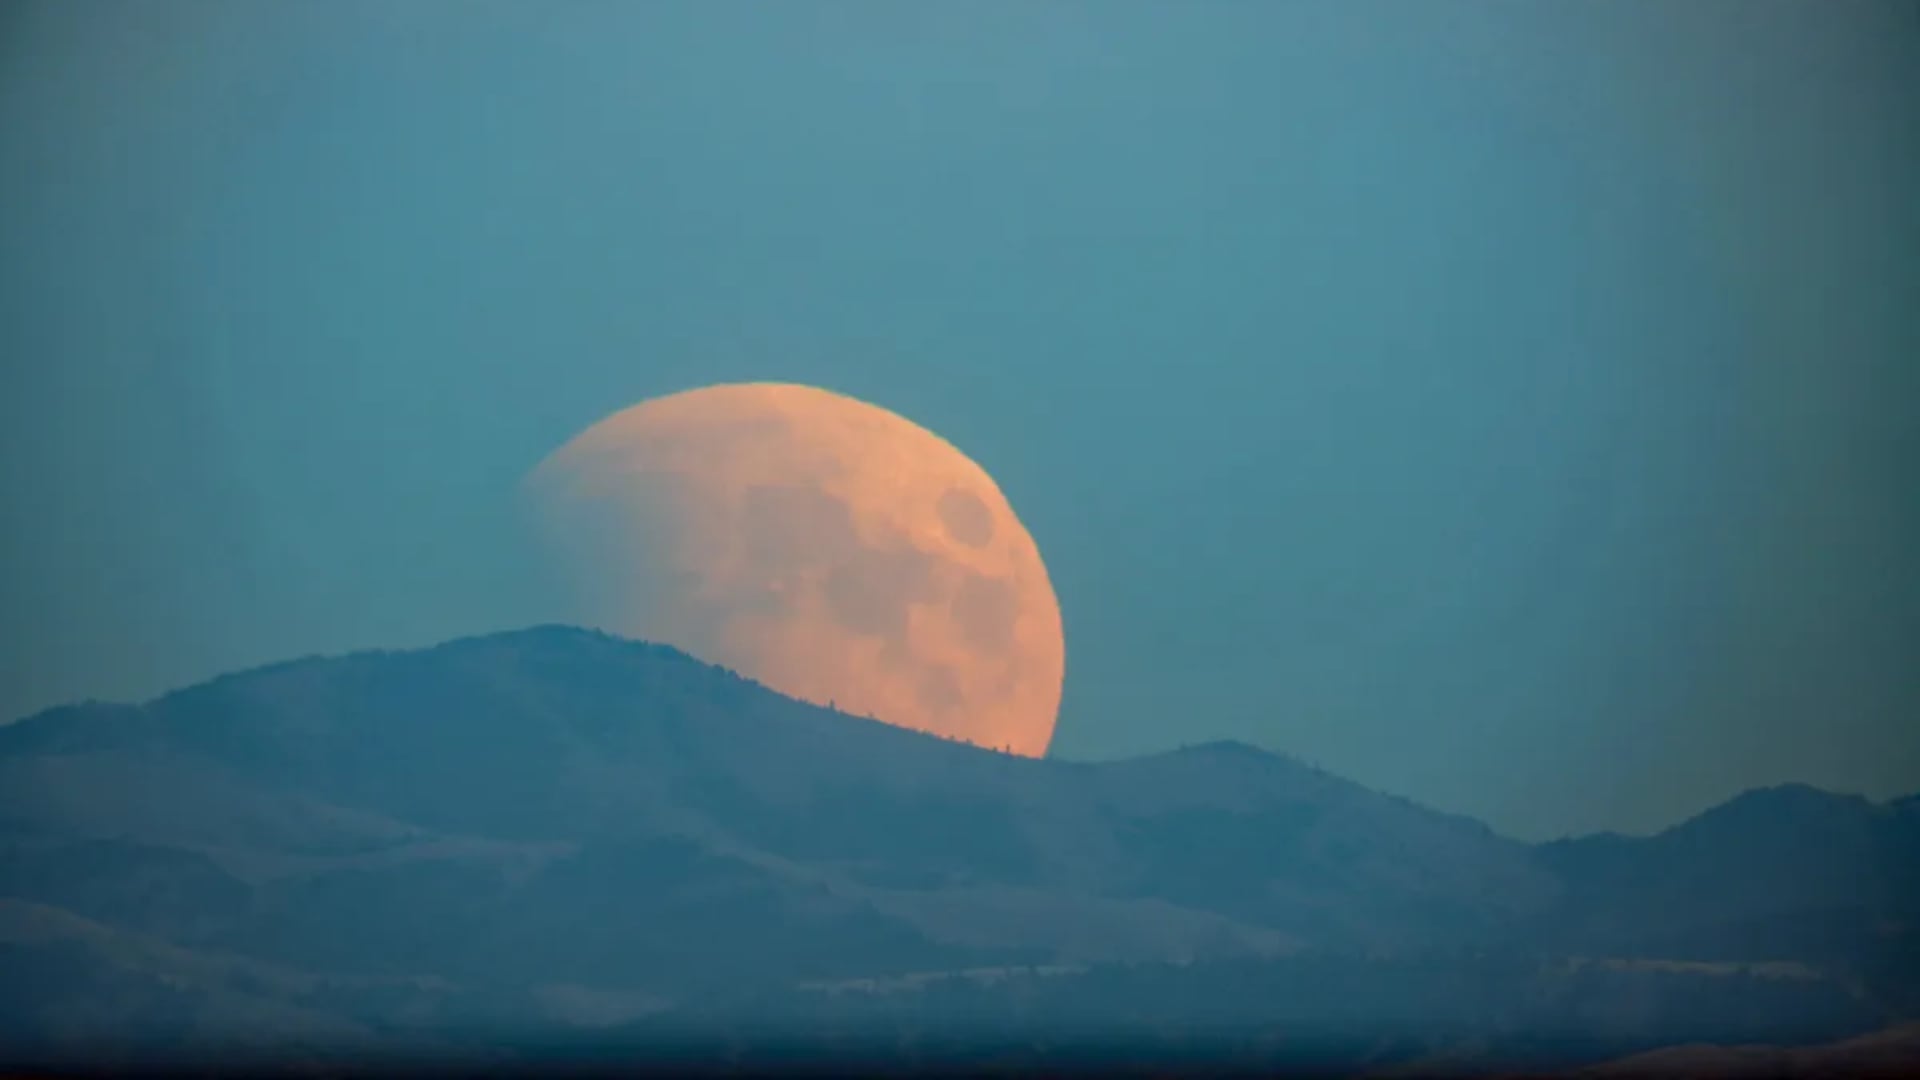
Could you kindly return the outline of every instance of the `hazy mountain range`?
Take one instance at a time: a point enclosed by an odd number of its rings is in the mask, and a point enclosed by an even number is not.
[[[470,1056],[506,1062],[658,1052],[667,1047],[745,1062],[816,1058],[932,1061],[990,1052],[1000,1062],[1047,1064],[1104,1054],[1380,1069],[1582,1065],[1680,1043],[1811,1043],[1859,1037],[1920,1015],[1920,799],[1880,804],[1794,785],[1751,792],[1654,837],[1597,836],[1533,846],[1240,743],[1214,743],[1121,762],[1081,763],[1014,757],[804,705],[669,648],[546,626],[420,650],[295,661],[214,680],[139,706],[88,704],[55,709],[0,728],[0,1063]]]

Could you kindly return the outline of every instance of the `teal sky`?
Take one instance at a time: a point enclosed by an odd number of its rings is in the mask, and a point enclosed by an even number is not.
[[[892,408],[952,440],[996,476],[1042,547],[1065,613],[1070,662],[1056,755],[1092,759],[1237,737],[1530,838],[1602,828],[1654,829],[1749,786],[1793,779],[1882,797],[1920,789],[1920,49],[1920,5],[1836,2],[1298,3],[413,3],[18,3],[0,19],[0,716],[83,698],[129,699],[288,655],[418,644],[548,619],[555,606],[520,537],[512,491],[523,472],[582,427],[639,399],[710,382],[768,378],[824,385]]]

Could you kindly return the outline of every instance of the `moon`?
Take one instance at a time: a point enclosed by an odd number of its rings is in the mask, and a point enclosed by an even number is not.
[[[525,479],[537,523],[591,625],[627,636],[668,644],[741,673],[787,695],[905,727],[1033,757],[1044,755],[1054,730],[1064,680],[1062,615],[1037,546],[992,478],[974,461],[936,434],[884,408],[820,388],[783,382],[708,386],[641,402],[592,425],[541,462]]]

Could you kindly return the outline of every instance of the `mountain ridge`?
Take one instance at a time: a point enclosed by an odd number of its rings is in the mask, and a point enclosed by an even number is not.
[[[541,623],[513,630],[468,634],[421,648],[364,648],[335,653],[313,653],[227,672],[135,702],[92,699],[55,705],[0,723],[0,748],[36,738],[72,737],[93,728],[109,732],[154,710],[169,711],[211,693],[275,677],[285,678],[342,664],[362,664],[394,658],[472,653],[510,643],[589,645],[617,653],[622,650],[688,664],[726,681],[785,697],[744,674],[703,660],[674,646],[625,638],[605,631],[559,623]],[[1749,788],[1651,833],[1600,830],[1537,841],[1521,841],[1470,815],[1431,806],[1411,797],[1375,789],[1367,790],[1428,812],[1471,823],[1498,836],[1539,847],[1612,838],[1644,840],[1695,827],[1726,813],[1787,798],[1849,803],[1898,811],[1920,810],[1920,791],[1876,801],[1857,793],[1833,791],[1802,782],[1789,781]],[[1193,755],[1275,761],[1359,787],[1363,785],[1309,764],[1296,755],[1236,738],[1219,738],[1152,751],[1124,758],[1092,760],[1045,758],[1049,762],[1090,767]],[[826,706],[786,699],[820,714],[890,732],[902,732],[989,754],[1002,754],[998,749],[927,735]]]
[[[404,1003],[434,1032],[499,1016],[548,1017],[556,1000],[625,1015],[623,1002],[690,1002],[788,993],[804,985],[916,985],[926,972],[1047,970],[1100,987],[1131,966],[1322,964],[1315,956],[1399,958],[1408,970],[1337,967],[1338,978],[1426,983],[1436,962],[1540,992],[1536,968],[1499,957],[1615,957],[1603,966],[1561,966],[1610,995],[1636,980],[1717,979],[1772,968],[1813,972],[1808,988],[1765,990],[1827,1019],[1809,1033],[1838,1038],[1920,1002],[1919,880],[1896,856],[1920,849],[1920,828],[1903,807],[1807,790],[1750,793],[1652,838],[1588,837],[1528,846],[1473,820],[1376,792],[1282,754],[1226,739],[1110,762],[1020,758],[796,701],[676,649],[548,624],[412,650],[372,650],[272,664],[170,692],[142,705],[64,705],[0,729],[0,940],[20,971],[74,971],[72,996],[0,1010],[0,1030],[52,1009],[71,1028],[100,994],[128,1003],[124,1023],[162,1025],[179,1009],[225,1024],[265,993],[264,1016],[328,1016],[336,1031],[391,1029]],[[179,958],[136,941],[184,950],[230,981],[184,1000],[163,990]],[[1777,1006],[1726,1006],[1741,1016]]]

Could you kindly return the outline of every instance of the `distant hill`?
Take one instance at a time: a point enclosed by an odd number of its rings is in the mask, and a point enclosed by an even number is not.
[[[1018,758],[806,705],[671,649],[558,626],[420,649],[296,661],[217,679],[144,704],[66,706],[0,728],[0,1062],[206,1052],[332,1057],[395,1049],[459,1055],[571,1031],[649,1039],[745,1008],[830,1009],[844,1023],[907,1023],[902,1014],[808,987],[945,985],[927,973],[998,972],[984,998],[917,992],[979,1013],[1026,1001],[1041,1022],[1098,987],[1156,1015],[1153,996],[1183,980],[1230,999],[1241,984],[1300,995],[1302,972],[1348,971],[1356,986],[1425,985],[1437,1003],[1456,976],[1482,972],[1478,1034],[1578,1022],[1579,1013],[1518,1012],[1491,1004],[1561,986],[1616,996],[1632,981],[1776,980],[1747,1010],[1813,1009],[1808,1037],[1842,1037],[1888,1021],[1912,999],[1917,804],[1882,806],[1802,788],[1752,793],[1657,838],[1594,837],[1535,848],[1252,747],[1226,742],[1102,764]],[[1589,1058],[1690,1029],[1664,1022],[1619,1028]],[[1242,1020],[1319,1012],[1241,994]],[[1395,1052],[1419,1057],[1467,1029]]]
[[[1901,1011],[1920,1009],[1920,803],[1910,799],[1882,805],[1797,784],[1751,791],[1658,835],[1644,839],[1598,836],[1542,845],[1539,861],[1564,884],[1563,900],[1541,924],[1541,946],[1611,955],[1681,957],[1698,961],[1799,961],[1867,987]]]

